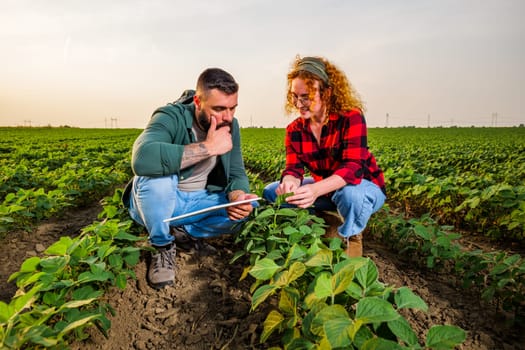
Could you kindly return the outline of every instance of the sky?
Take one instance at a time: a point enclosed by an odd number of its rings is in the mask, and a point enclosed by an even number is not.
[[[240,84],[239,103],[236,115],[242,127],[284,127],[295,118],[284,113],[286,75],[295,56],[323,56],[343,70],[365,103],[368,127],[427,126],[513,126],[525,123],[525,0],[380,0],[376,1],[334,0],[200,0],[196,1],[164,0],[0,0],[0,126],[71,126],[85,128],[144,128],[156,108],[176,99],[184,89],[194,88],[198,75],[207,67],[220,67],[231,73]]]

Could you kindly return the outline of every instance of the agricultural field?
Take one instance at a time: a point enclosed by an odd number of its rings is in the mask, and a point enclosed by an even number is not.
[[[374,215],[364,235],[364,259],[345,259],[337,242],[323,239],[324,222],[301,210],[280,209],[263,203],[239,236],[210,240],[211,249],[176,252],[178,269],[175,286],[156,292],[145,283],[147,247],[143,230],[130,221],[120,203],[121,190],[130,177],[130,148],[140,129],[0,128],[0,239],[3,248],[0,263],[0,348],[69,347],[73,349],[245,349],[290,348],[351,348],[350,338],[357,348],[518,349],[524,344],[525,288],[525,128],[503,128],[369,129],[369,146],[386,174],[388,201],[382,210]],[[253,192],[261,193],[264,184],[278,178],[284,164],[283,129],[248,129],[241,129],[245,162],[251,176]]]

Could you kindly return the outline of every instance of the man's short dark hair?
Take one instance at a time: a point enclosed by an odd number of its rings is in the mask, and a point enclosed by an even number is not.
[[[213,89],[217,89],[223,92],[228,95],[238,92],[239,87],[232,75],[225,71],[219,68],[208,68],[201,73],[197,81],[197,87],[196,85],[197,94],[206,94]]]

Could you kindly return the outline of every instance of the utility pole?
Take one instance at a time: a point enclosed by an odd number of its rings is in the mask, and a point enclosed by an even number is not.
[[[491,124],[493,127],[497,127],[497,120],[498,114],[497,112],[493,112],[492,115],[492,119]]]
[[[386,113],[386,128],[388,128],[389,124],[389,113]]]
[[[430,114],[428,114],[427,117],[427,128],[430,128]]]

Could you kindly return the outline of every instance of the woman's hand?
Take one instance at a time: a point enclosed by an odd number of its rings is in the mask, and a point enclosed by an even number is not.
[[[278,187],[277,186],[276,193],[277,195],[281,195],[294,192],[300,185],[300,180],[294,177],[290,176],[285,176],[282,180]]]
[[[307,184],[294,189],[294,194],[290,196],[285,199],[287,203],[294,205],[300,208],[307,208],[313,205],[315,201],[319,195],[316,190],[316,186],[313,184]]]

